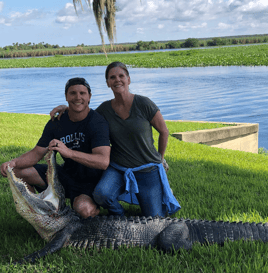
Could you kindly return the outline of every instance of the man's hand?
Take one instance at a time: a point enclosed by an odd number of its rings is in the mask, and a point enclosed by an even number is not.
[[[72,154],[72,150],[67,147],[64,143],[59,140],[55,139],[51,140],[48,147],[50,151],[51,150],[59,152],[61,155],[62,156],[66,158],[71,158]]]
[[[14,168],[16,165],[14,160],[13,160],[6,162],[1,165],[1,173],[3,177],[7,177],[7,169],[8,165],[12,168]]]
[[[33,166],[39,162],[44,156],[47,153],[48,149],[49,148],[44,148],[39,146],[35,146],[33,149],[27,152],[19,157],[7,162],[3,163],[1,166],[1,174],[5,177],[7,177],[7,166],[9,165],[11,168],[22,169],[28,168]]]

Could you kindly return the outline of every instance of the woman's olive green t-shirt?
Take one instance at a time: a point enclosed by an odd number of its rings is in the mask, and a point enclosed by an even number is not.
[[[152,126],[150,122],[153,118],[159,109],[149,98],[139,95],[135,95],[131,108],[129,117],[125,120],[116,114],[111,105],[111,100],[103,102],[96,110],[98,112],[107,120],[109,124],[111,146],[111,160],[117,164],[127,168],[134,168],[149,163],[161,163],[161,154],[156,150],[152,133]]]

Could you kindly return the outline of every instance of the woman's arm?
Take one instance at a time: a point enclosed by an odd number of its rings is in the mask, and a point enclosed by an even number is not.
[[[161,155],[162,156],[162,160],[164,160],[164,156],[168,141],[169,132],[165,122],[161,113],[159,112],[161,111],[157,111],[157,112],[151,121],[151,125],[159,132],[158,147],[158,151]]]
[[[68,109],[68,106],[64,105],[60,105],[56,107],[50,112],[50,116],[52,120],[53,121],[55,117],[57,117],[59,121],[60,119],[60,118],[64,112]],[[59,113],[58,114],[58,115],[55,114]]]

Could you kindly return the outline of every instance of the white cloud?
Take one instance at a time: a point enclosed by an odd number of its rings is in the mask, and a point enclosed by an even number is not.
[[[188,26],[184,25],[178,25],[178,28],[181,30],[185,30],[189,28]]]
[[[0,19],[0,24],[3,24],[7,26],[13,26],[18,25],[20,26],[26,24],[36,24],[36,22],[42,19],[46,16],[46,13],[37,9],[31,9],[33,10],[28,10],[25,12],[12,12],[7,16],[2,16]]]
[[[74,5],[71,3],[67,3],[65,6],[65,7],[58,11],[57,16],[57,18],[63,16],[71,15],[72,16],[76,14],[75,12]],[[79,12],[79,8],[77,7],[78,12]]]
[[[197,24],[187,23],[183,25],[178,25],[178,28],[181,30],[187,31],[193,29],[198,29],[207,27],[207,23],[203,22],[205,23]]]
[[[78,18],[74,16],[61,16],[59,17],[58,17],[56,21],[59,23],[64,23],[64,24],[68,23],[66,24],[70,23],[74,23],[78,21]]]
[[[193,25],[191,27],[192,29],[205,28],[207,25],[207,23],[201,23],[203,24]]]
[[[144,29],[142,28],[137,28],[137,33],[142,34],[144,34]]]
[[[74,6],[72,3],[67,3],[64,8],[59,11],[58,12],[56,18],[56,23],[63,24],[63,28],[67,29],[71,26],[78,23],[86,21],[89,21],[90,15],[92,18],[92,13],[89,9],[88,6],[84,5],[83,8],[85,10],[82,10],[80,4],[76,5],[76,12]]]
[[[218,29],[228,29],[232,27],[230,24],[228,24],[220,22],[219,24],[218,22]]]
[[[180,31],[184,33],[185,31],[190,32],[192,37],[202,37],[228,35],[230,31],[237,31],[236,35],[243,34],[252,34],[254,28],[255,33],[267,33],[264,27],[264,22],[268,22],[268,0],[178,0],[131,0],[117,0],[116,3],[119,9],[116,15],[116,21],[119,35],[120,27],[135,27],[136,33],[148,35],[149,28],[157,30],[165,29],[165,35],[170,35],[173,39],[174,35],[178,36]],[[136,29],[144,29],[142,31]]]
[[[66,9],[71,10],[69,9],[74,9],[74,7],[73,3],[67,3],[65,6]],[[76,5],[76,10],[79,10],[80,8],[79,4],[77,7]]]
[[[28,21],[39,18],[42,16],[42,12],[41,14],[37,9],[32,9],[34,10],[29,10],[24,13],[19,12],[15,12],[11,13],[10,18],[10,19],[16,21],[14,20],[19,21],[20,20],[24,21]]]
[[[253,1],[246,1],[249,2],[244,5],[241,5],[241,10],[244,12],[251,12],[262,11],[268,7],[268,1],[260,0],[255,1],[257,0]]]
[[[65,25],[64,28],[69,25],[78,21],[79,19],[75,12],[73,4],[69,3],[67,3],[64,8],[57,13],[56,22]]]
[[[2,12],[4,6],[4,2],[0,1],[0,12]]]
[[[253,28],[255,28],[259,26],[259,25],[252,23],[249,25]]]
[[[136,0],[128,1],[128,5],[125,0],[119,0],[116,2],[120,10],[117,14],[119,20],[131,20],[139,18],[148,21],[161,20],[165,20],[180,21],[182,22],[195,20],[196,18],[200,18],[200,15],[206,14],[214,5],[210,1],[204,0],[175,0],[171,1],[161,0],[150,1],[143,0],[140,3],[140,0]],[[121,3],[123,4],[121,10]],[[220,0],[216,0],[217,2]]]
[[[153,1],[148,1],[148,4],[149,12],[153,12],[157,10],[158,7],[157,6],[155,2]]]
[[[155,1],[147,0],[131,0],[133,1],[118,0],[116,4],[120,10],[116,13],[119,20],[126,20],[134,21],[138,18],[142,18],[147,21],[151,21],[156,19],[161,20],[167,20],[184,22],[188,21],[208,20],[208,19],[230,15],[230,13],[235,13],[236,15],[240,15],[246,12],[248,13],[263,12],[267,14],[268,0],[240,0],[242,1],[232,0],[227,1],[219,0],[174,0],[170,1],[162,0],[153,0]]]

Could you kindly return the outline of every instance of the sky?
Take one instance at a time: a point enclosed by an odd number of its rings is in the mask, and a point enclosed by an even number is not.
[[[116,14],[116,43],[134,43],[138,41],[158,41],[177,40],[191,38],[203,38],[227,36],[241,35],[268,34],[268,0],[144,0],[117,0],[116,5],[118,10]],[[62,46],[75,46],[79,44],[92,45],[100,45],[101,41],[93,13],[84,0],[82,0],[84,11],[78,5],[78,16],[71,0],[48,0],[44,1],[24,0],[2,0],[0,4],[0,48],[15,43],[38,43],[42,42]],[[107,35],[104,42],[108,43]]]

